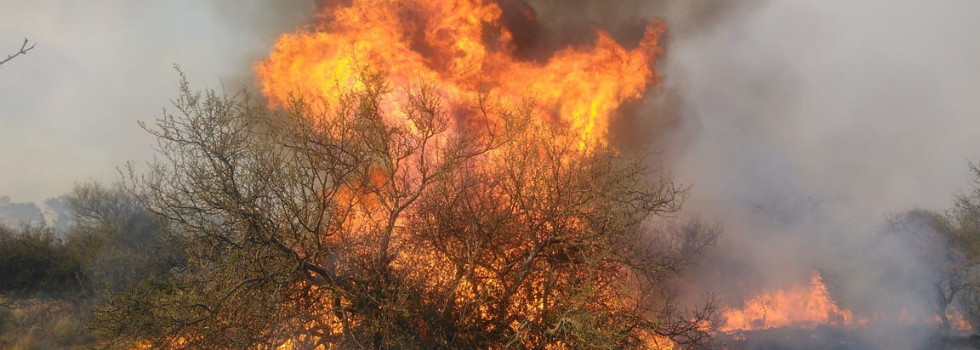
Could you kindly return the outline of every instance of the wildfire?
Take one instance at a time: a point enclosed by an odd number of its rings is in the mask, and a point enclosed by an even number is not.
[[[429,89],[441,102],[440,107],[450,113],[453,130],[463,130],[471,124],[497,125],[499,117],[486,111],[487,98],[499,106],[527,106],[539,125],[558,126],[561,136],[583,147],[606,144],[610,120],[625,101],[642,97],[646,90],[660,81],[652,66],[662,51],[658,41],[666,29],[662,22],[652,21],[646,27],[642,40],[632,49],[624,48],[606,32],[598,31],[592,45],[567,47],[539,60],[518,58],[519,44],[514,35],[536,19],[529,7],[508,15],[498,1],[474,0],[352,0],[348,1],[329,1],[321,6],[316,22],[294,33],[281,36],[267,59],[254,64],[259,84],[272,109],[287,107],[298,98],[327,109],[336,107],[347,93],[369,91],[364,76],[377,72],[384,76],[390,89],[380,92],[382,105],[377,107],[392,124],[404,125],[413,130],[411,116],[401,108],[412,103],[411,97],[421,89]],[[434,287],[450,284],[455,272],[447,268],[450,264],[432,253],[406,250],[392,263],[396,268],[402,264],[431,267],[417,272],[419,280],[429,280]],[[456,298],[478,298],[477,293],[499,293],[490,272],[477,267],[472,273],[484,276],[485,285],[469,285],[462,281]],[[521,290],[513,298],[527,301],[515,309],[529,318],[540,317],[545,311],[547,300]],[[648,342],[652,348],[672,349],[674,344],[666,337],[655,337]],[[375,220],[369,215],[356,215],[346,224],[355,227],[362,221]],[[340,197],[363,202],[362,194],[352,192]],[[280,349],[301,348],[293,341],[287,341]],[[505,15],[522,17],[516,21],[505,21]],[[512,329],[519,334],[522,326],[516,322]],[[330,316],[325,314],[323,322],[330,323]]]
[[[610,118],[625,100],[640,98],[647,88],[660,80],[653,69],[653,61],[662,51],[657,42],[666,27],[660,22],[650,22],[643,38],[636,48],[627,50],[600,30],[593,45],[588,47],[569,47],[558,51],[542,63],[520,60],[515,55],[514,29],[504,25],[502,8],[496,2],[475,0],[352,0],[347,6],[325,5],[317,16],[321,21],[298,32],[281,36],[267,60],[256,63],[255,69],[263,92],[273,107],[287,105],[292,98],[298,97],[331,103],[344,91],[364,89],[358,78],[364,67],[384,71],[393,87],[407,87],[428,84],[433,86],[457,118],[456,122],[468,123],[478,115],[473,109],[485,95],[513,105],[531,98],[539,118],[568,127],[571,135],[581,138],[582,143],[605,142]],[[392,105],[382,107],[398,117],[397,103],[404,103],[407,95],[404,91],[392,91],[387,98]],[[520,12],[527,24],[535,19],[532,10]]]
[[[954,310],[948,317],[950,321],[951,327],[953,329],[961,331],[969,331],[973,330],[973,326],[965,318],[960,312]],[[934,324],[941,324],[942,322],[940,318],[936,316],[933,321]]]
[[[943,323],[938,315],[926,320],[912,316],[908,309],[902,309],[895,320],[883,320],[878,317],[867,318],[857,317],[849,310],[841,308],[828,292],[827,288],[819,272],[815,271],[811,275],[810,283],[806,286],[797,286],[786,290],[768,291],[744,301],[744,307],[740,309],[727,309],[723,315],[727,322],[718,330],[728,333],[743,330],[756,330],[785,327],[812,328],[818,325],[831,325],[845,327],[861,326],[874,322],[897,322],[911,325],[924,324],[937,327]],[[947,312],[951,328],[960,331],[969,331],[973,326],[952,306]]]
[[[791,326],[795,327],[808,328],[821,324],[828,324],[846,326],[865,322],[861,320],[856,320],[851,311],[839,308],[837,304],[830,296],[820,274],[816,271],[811,274],[809,286],[799,286],[786,290],[781,290],[763,293],[746,301],[743,309],[730,309],[724,312],[724,318],[728,321],[719,329],[725,332],[730,332],[738,330],[753,330]]]

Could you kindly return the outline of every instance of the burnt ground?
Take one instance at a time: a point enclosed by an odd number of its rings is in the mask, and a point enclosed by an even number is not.
[[[717,339],[724,349],[731,350],[955,350],[980,349],[980,336],[964,334],[944,334],[936,329],[911,326],[902,326],[854,329],[848,329],[830,326],[819,326],[813,329],[783,328],[749,331],[740,331],[718,335]]]

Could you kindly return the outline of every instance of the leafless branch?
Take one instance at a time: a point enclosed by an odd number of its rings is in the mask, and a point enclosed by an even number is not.
[[[26,37],[24,41],[24,42],[18,52],[8,56],[7,58],[1,61],[0,60],[0,65],[2,65],[7,62],[20,55],[25,54],[36,46],[36,43],[31,44],[29,48],[28,45],[29,41]]]

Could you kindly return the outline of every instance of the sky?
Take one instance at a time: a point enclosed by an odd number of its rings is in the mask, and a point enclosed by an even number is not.
[[[179,76],[173,66],[178,63],[195,88],[214,87],[239,88],[251,82],[248,73],[253,61],[263,56],[277,33],[303,23],[312,5],[305,2],[283,1],[281,6],[254,7],[235,5],[235,1],[168,0],[164,1],[97,0],[93,1],[50,0],[29,1],[0,0],[0,54],[14,53],[26,37],[37,45],[35,49],[0,66],[0,195],[9,195],[14,202],[37,202],[69,192],[75,182],[94,181],[108,182],[120,179],[117,169],[129,161],[141,164],[151,159],[153,139],[137,125],[138,121],[153,122],[178,92]],[[259,15],[269,21],[254,21]]]
[[[967,161],[980,158],[979,118],[980,102],[980,45],[976,36],[980,27],[970,14],[980,13],[980,4],[971,0],[912,1],[837,0],[819,1],[754,1],[762,5],[736,11],[719,1],[701,0],[675,6],[663,1],[622,1],[603,16],[663,16],[674,31],[661,70],[665,77],[663,89],[679,99],[683,116],[676,142],[667,144],[665,152],[673,157],[668,169],[678,182],[694,184],[690,206],[717,212],[771,192],[815,193],[829,198],[852,197],[854,209],[877,215],[910,206],[941,207],[968,185]],[[17,202],[40,201],[68,192],[75,182],[118,180],[117,168],[129,161],[144,163],[153,157],[152,140],[136,123],[155,120],[176,94],[179,78],[172,65],[180,64],[194,88],[225,86],[234,89],[251,83],[251,63],[265,56],[278,33],[290,31],[310,18],[312,3],[300,0],[243,2],[224,0],[127,1],[106,0],[82,2],[65,0],[21,1],[5,0],[0,18],[0,52],[14,52],[25,37],[38,44],[35,50],[0,67],[0,193]],[[582,0],[585,20],[611,3]],[[710,23],[691,13],[710,13],[713,6],[732,14],[713,16]],[[594,19],[608,24],[609,18]]]

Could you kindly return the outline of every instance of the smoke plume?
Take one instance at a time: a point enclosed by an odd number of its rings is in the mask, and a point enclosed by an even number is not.
[[[915,257],[921,248],[885,238],[882,233],[887,214],[917,207],[947,209],[953,195],[968,185],[966,161],[980,156],[978,100],[970,96],[980,87],[976,80],[980,45],[964,36],[980,28],[967,14],[980,10],[980,4],[963,1],[897,1],[886,4],[863,1],[770,1],[746,11],[717,10],[732,15],[719,17],[693,34],[681,32],[668,46],[663,93],[673,97],[677,115],[662,157],[677,180],[694,185],[686,210],[722,220],[726,230],[715,256],[690,277],[699,290],[720,291],[731,305],[765,288],[780,288],[805,283],[808,272],[818,268],[838,283],[838,300],[857,311],[874,312],[897,306],[928,310],[934,300],[896,290],[901,283],[884,277],[896,269],[904,276],[918,276],[925,267]]]
[[[622,43],[636,43],[647,18],[661,18],[669,27],[664,61],[659,68],[663,85],[643,101],[624,107],[613,126],[613,140],[624,147],[651,150],[650,164],[671,174],[675,181],[693,185],[685,212],[721,221],[726,230],[717,252],[688,277],[693,290],[719,292],[733,306],[756,291],[805,284],[815,269],[823,272],[834,289],[842,302],[858,311],[902,305],[929,310],[919,296],[905,296],[877,305],[873,297],[887,295],[895,282],[885,280],[886,270],[900,266],[912,275],[925,268],[913,258],[915,247],[881,239],[885,215],[914,207],[943,208],[967,183],[966,160],[978,156],[980,120],[973,115],[980,107],[973,95],[980,87],[975,80],[980,47],[966,36],[980,29],[966,14],[980,10],[980,4],[950,0],[931,3],[896,1],[885,7],[870,0],[810,2],[787,1],[599,1],[499,0],[522,56],[530,60],[545,58],[558,47],[592,42],[596,27],[607,31]],[[249,11],[260,24],[271,20],[263,15],[279,6],[267,1],[268,8]],[[517,15],[528,9],[534,10],[534,22]],[[267,24],[257,28],[279,29]],[[652,139],[652,146],[640,147]]]

